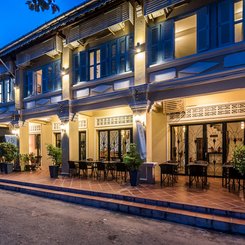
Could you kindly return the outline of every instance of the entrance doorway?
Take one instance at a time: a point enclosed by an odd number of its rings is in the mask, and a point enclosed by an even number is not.
[[[187,170],[185,166],[190,162],[201,160],[207,161],[209,162],[208,169],[208,176],[222,176],[222,166],[224,163],[232,160],[233,152],[237,145],[244,145],[245,133],[243,120],[238,122],[225,122],[201,124],[171,126],[171,159],[180,162],[180,173],[186,173]]]
[[[100,130],[99,133],[99,157],[100,159],[111,160],[115,160],[119,159],[122,160],[124,154],[128,152],[129,150],[130,143],[132,143],[133,136],[132,135],[132,129],[130,128],[128,129],[120,129],[104,130]]]
[[[34,153],[35,156],[41,156],[41,135],[39,134],[33,134],[29,135],[29,153]]]
[[[86,160],[86,131],[82,131],[80,132],[79,133],[79,160]]]

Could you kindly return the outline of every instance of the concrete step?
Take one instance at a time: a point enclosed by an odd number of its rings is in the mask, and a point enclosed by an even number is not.
[[[87,194],[76,193],[59,190],[53,190],[40,187],[35,187],[28,185],[12,183],[3,183],[1,180],[0,185],[0,189],[19,192],[23,193],[62,201],[72,203],[110,210],[135,215],[161,220],[165,220],[207,229],[211,229],[224,232],[227,232],[245,235],[245,220],[243,219],[227,217],[219,215],[207,214],[175,208],[160,206],[149,204],[130,201],[116,199],[111,197],[104,197],[96,195],[92,196]]]
[[[245,220],[245,213],[241,212],[228,210],[224,209],[219,209],[210,207],[206,207],[197,205],[193,205],[186,203],[165,201],[163,200],[156,200],[145,198],[136,197],[118,194],[109,193],[94,191],[79,189],[56,186],[40,184],[28,182],[24,182],[6,179],[0,179],[0,183],[7,183],[33,187],[50,190],[66,192],[70,193],[87,195],[107,198],[111,198],[117,200],[125,201],[150,205],[178,209],[198,213],[207,214],[224,217],[234,218],[241,219]]]

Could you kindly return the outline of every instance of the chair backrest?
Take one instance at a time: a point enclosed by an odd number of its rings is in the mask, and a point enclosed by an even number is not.
[[[103,162],[97,162],[97,170],[99,171],[103,171],[107,168],[105,168],[105,163]]]
[[[87,161],[93,161],[93,158],[87,158]]]
[[[126,164],[122,162],[118,162],[117,164],[116,162],[116,171],[123,172],[127,171],[127,165]]]
[[[86,170],[88,167],[86,162],[84,161],[80,161],[79,164],[79,169],[81,169]]]
[[[75,169],[76,167],[75,162],[73,161],[68,161],[69,169]]]
[[[189,168],[189,174],[192,176],[204,176],[205,174],[205,170],[204,172],[203,166],[199,165],[201,166],[197,165],[190,165]]]

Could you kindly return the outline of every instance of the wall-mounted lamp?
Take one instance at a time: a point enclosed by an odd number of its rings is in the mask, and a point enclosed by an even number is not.
[[[135,53],[137,54],[142,52],[145,51],[145,44],[140,44],[138,41],[137,44],[135,48]]]
[[[69,68],[64,68],[64,66],[61,70],[61,75],[63,76],[68,74],[69,72]]]
[[[144,127],[146,124],[146,118],[145,114],[136,114],[134,118],[134,121],[137,123],[138,122],[142,124]]]
[[[65,132],[66,131],[66,127],[64,123],[61,123],[60,128],[62,132]]]
[[[244,121],[242,121],[241,124],[241,128],[243,131],[244,127]]]
[[[13,128],[12,130],[12,134],[16,136],[19,136],[19,129],[17,128]]]

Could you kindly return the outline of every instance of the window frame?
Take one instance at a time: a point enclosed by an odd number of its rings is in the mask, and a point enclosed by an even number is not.
[[[61,60],[56,60],[51,62],[50,62],[40,66],[36,67],[33,69],[29,69],[25,71],[25,81],[24,94],[24,98],[28,98],[28,97],[40,95],[61,90],[62,89],[61,70]],[[36,76],[37,78],[37,72],[38,72],[41,71],[41,84],[40,88],[41,90],[39,93],[37,90],[38,86]],[[52,67],[51,72],[49,72],[49,67]]]

